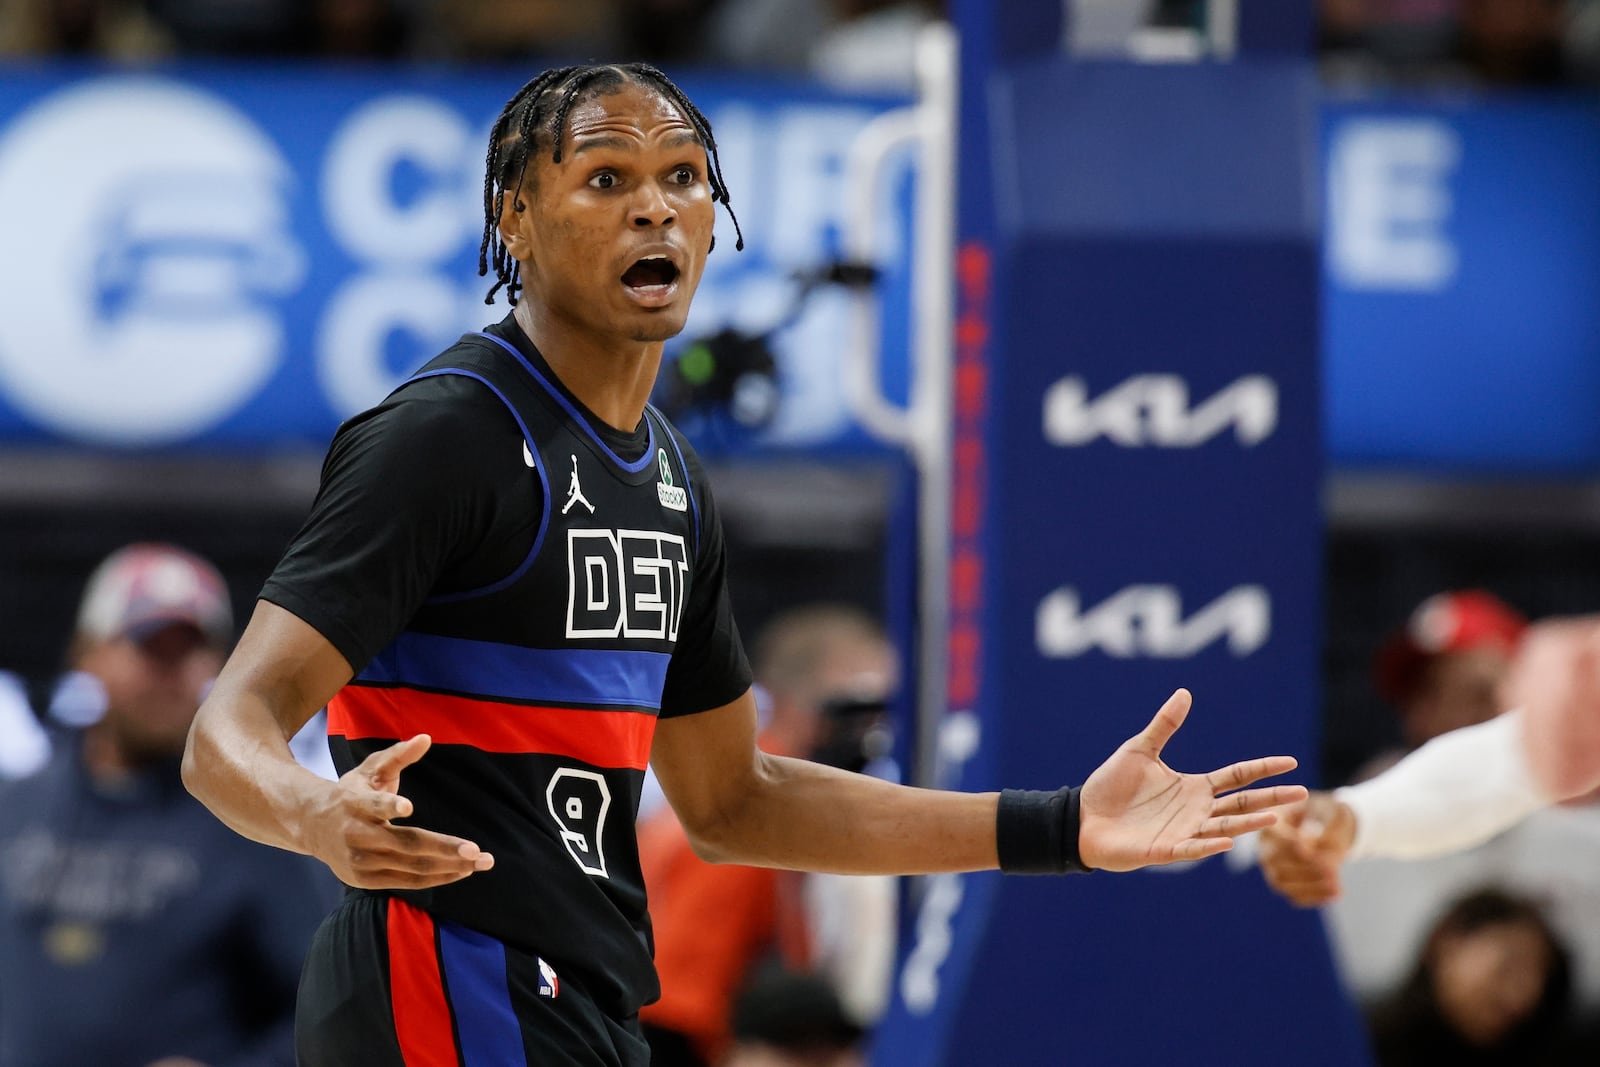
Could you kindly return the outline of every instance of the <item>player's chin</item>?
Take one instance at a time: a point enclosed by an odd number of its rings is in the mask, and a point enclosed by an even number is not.
[[[655,343],[667,341],[681,333],[686,325],[687,314],[670,308],[664,308],[654,312],[634,315],[632,323],[631,339],[636,342],[647,343]]]

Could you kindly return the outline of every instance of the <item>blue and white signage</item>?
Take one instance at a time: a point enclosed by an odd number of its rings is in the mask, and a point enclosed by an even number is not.
[[[1600,421],[1593,416],[1600,375],[1600,105],[1589,99],[1475,97],[1450,103],[1325,103],[1323,115],[1327,210],[1324,256],[1325,401],[1330,452],[1341,467],[1392,466],[1474,472],[1558,471],[1600,467]]]
[[[1048,788],[1082,780],[1180,685],[1192,689],[1195,711],[1165,757],[1183,770],[1205,770],[1248,755],[1289,751],[1307,760],[1300,779],[1314,781],[1321,463],[1317,362],[1318,262],[1314,158],[1317,98],[1308,65],[1278,62],[1139,67],[1035,61],[968,83],[989,102],[990,142],[965,131],[963,183],[993,182],[998,224],[987,233],[981,206],[963,216],[957,295],[950,694],[972,743],[957,768],[963,788]],[[1257,872],[1214,860],[1131,874],[1060,878],[947,875],[924,883],[874,1063],[952,1067],[970,1064],[1204,1064],[1354,1067],[1367,1061],[1354,1010],[1342,997],[1318,921],[1270,896]]]
[[[481,228],[484,147],[492,117],[528,72],[506,70],[497,76],[272,68],[225,73],[208,67],[160,75],[96,74],[47,68],[0,74],[0,440],[129,448],[321,449],[339,420],[378,400],[411,370],[460,335],[504,314],[481,303],[488,285],[474,274]],[[819,90],[719,81],[685,84],[714,125],[748,249],[737,254],[725,216],[685,339],[730,326],[759,333],[781,323],[792,309],[796,274],[838,258],[843,159],[857,130],[895,101],[839,97]],[[822,448],[865,443],[838,401],[846,296],[823,291],[774,341],[784,396],[763,443]],[[889,306],[882,318],[889,350],[904,348],[907,226],[903,181],[885,190],[876,242]]]

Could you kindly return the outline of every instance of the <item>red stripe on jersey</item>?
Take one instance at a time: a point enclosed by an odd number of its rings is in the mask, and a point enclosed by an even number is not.
[[[657,717],[646,712],[589,710],[501,703],[473,698],[432,693],[407,688],[348,685],[335,696],[328,706],[328,733],[352,739],[371,738],[402,740],[427,732],[435,743],[464,745],[495,753],[539,753],[568,757],[596,767],[646,769]]]
[[[449,1006],[441,976],[433,919],[425,912],[404,901],[390,897],[387,909],[387,932],[392,1010],[398,1042],[406,1067],[460,1067]]]

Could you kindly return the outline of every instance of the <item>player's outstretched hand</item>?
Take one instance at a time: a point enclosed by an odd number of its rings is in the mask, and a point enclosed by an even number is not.
[[[473,842],[415,827],[395,825],[392,820],[412,815],[413,802],[398,793],[401,772],[422,758],[432,743],[428,735],[420,734],[372,754],[331,786],[325,803],[311,814],[315,826],[313,851],[346,885],[369,889],[421,889],[453,882],[493,866],[493,857]]]
[[[1507,707],[1522,707],[1525,727],[1523,735],[1530,772],[1543,791],[1556,800],[1572,800],[1600,788],[1600,615],[1541,621],[1530,628],[1521,641],[1505,689]]]
[[[1086,781],[1080,793],[1079,855],[1089,867],[1118,871],[1210,856],[1230,849],[1234,837],[1270,826],[1277,817],[1266,809],[1305,799],[1304,786],[1282,785],[1233,792],[1265,778],[1285,773],[1298,766],[1293,756],[1272,756],[1239,762],[1203,775],[1176,772],[1161,761],[1161,750],[1184,722],[1191,704],[1190,694],[1181,688],[1172,695],[1142,732],[1122,744]]]
[[[1339,871],[1354,841],[1356,822],[1353,810],[1329,793],[1313,791],[1306,800],[1280,809],[1278,823],[1263,831],[1260,842],[1259,863],[1268,885],[1298,907],[1315,907],[1331,902],[1342,893]]]

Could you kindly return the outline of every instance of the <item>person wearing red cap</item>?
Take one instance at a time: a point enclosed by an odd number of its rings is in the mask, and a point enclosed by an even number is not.
[[[1600,616],[1543,622],[1519,633],[1518,653],[1507,664],[1497,690],[1513,710],[1442,733],[1375,778],[1331,792],[1314,792],[1305,800],[1280,810],[1280,822],[1262,834],[1261,863],[1268,883],[1301,907],[1320,905],[1340,896],[1339,867],[1348,860],[1367,858],[1414,859],[1460,851],[1480,845],[1544,806],[1583,799],[1600,789]]]
[[[89,578],[67,659],[80,683],[98,697],[94,721],[64,739],[34,774],[0,784],[0,1067],[146,1067],[264,1067],[293,1064],[292,1028],[295,984],[310,935],[336,900],[332,880],[312,861],[247,841],[221,827],[181,785],[180,763],[189,725],[233,638],[232,615],[224,579],[206,560],[171,545],[138,544],[114,552]]]
[[[99,682],[105,693],[104,713],[85,733],[86,757],[94,764],[133,764],[180,755],[202,692],[219,671],[232,637],[232,615],[225,583],[215,568],[199,557],[169,544],[134,544],[114,552],[96,569],[86,586],[68,659],[75,670]]]
[[[1381,645],[1373,661],[1375,688],[1399,712],[1405,749],[1375,756],[1353,777],[1356,784],[1330,793],[1318,793],[1286,813],[1293,828],[1262,835],[1261,865],[1268,883],[1302,907],[1325,903],[1338,895],[1338,867],[1345,860],[1369,855],[1402,858],[1452,851],[1487,839],[1483,827],[1504,828],[1543,802],[1518,764],[1497,777],[1479,774],[1471,745],[1500,752],[1515,749],[1521,714],[1500,715],[1508,707],[1506,686],[1529,623],[1501,599],[1479,589],[1441,593],[1425,599]],[[1519,802],[1498,804],[1480,820],[1463,820],[1441,808],[1438,818],[1445,828],[1401,831],[1399,841],[1382,840],[1379,828],[1408,825],[1401,812],[1415,808],[1411,796],[1451,797],[1451,788],[1437,789],[1443,780],[1413,781],[1419,771],[1473,774],[1484,794],[1497,779]],[[1366,835],[1359,843],[1353,835],[1360,811]],[[1304,861],[1295,857],[1310,849]]]
[[[1356,782],[1375,776],[1410,751],[1452,730],[1489,720],[1505,709],[1501,689],[1528,621],[1499,598],[1479,589],[1441,593],[1424,600],[1401,626],[1389,635],[1373,660],[1374,683],[1379,695],[1398,712],[1404,749],[1380,753],[1353,775]]]
[[[1408,620],[1381,647],[1374,666],[1379,693],[1401,711],[1405,738],[1414,748],[1452,729],[1486,721],[1503,711],[1500,691],[1528,621],[1499,598],[1478,589],[1437,594],[1420,603]]]
[[[1584,803],[1600,790],[1600,616],[1539,622],[1518,632],[1517,651],[1500,683],[1505,714],[1445,732],[1370,780],[1330,792],[1313,792],[1307,800],[1279,810],[1280,822],[1261,834],[1259,860],[1268,885],[1298,907],[1333,905],[1328,918],[1347,978],[1359,990],[1376,993],[1397,976],[1415,939],[1441,904],[1480,882],[1491,882],[1539,896],[1574,950],[1579,994],[1588,1009],[1600,1007],[1600,930],[1592,920],[1600,903],[1600,807]]]
[[[1439,593],[1423,601],[1383,643],[1372,662],[1376,691],[1399,712],[1404,750],[1380,753],[1354,775],[1355,784],[1333,792],[1319,792],[1286,813],[1290,828],[1262,836],[1260,861],[1264,875],[1271,886],[1299,906],[1317,906],[1340,896],[1339,868],[1346,860],[1370,857],[1407,858],[1457,851],[1485,841],[1546,801],[1520,762],[1507,763],[1498,774],[1481,773],[1477,752],[1504,753],[1518,749],[1522,714],[1500,715],[1508,707],[1505,690],[1516,654],[1528,628],[1527,620],[1500,599],[1480,589]],[[1476,795],[1496,800],[1479,805],[1480,819],[1460,819],[1453,798],[1465,788],[1455,778],[1473,777]],[[1419,803],[1435,810],[1436,825],[1417,823]],[[1365,831],[1359,842],[1354,831],[1359,820]]]

